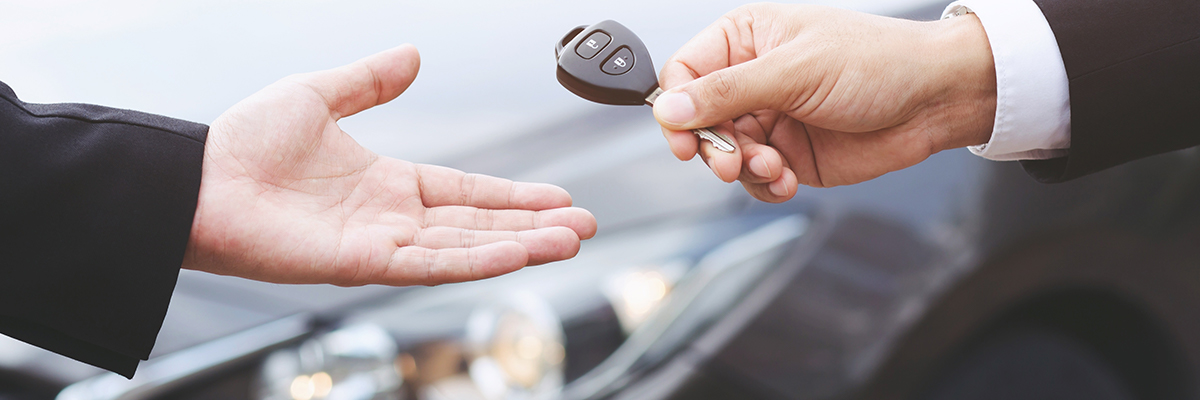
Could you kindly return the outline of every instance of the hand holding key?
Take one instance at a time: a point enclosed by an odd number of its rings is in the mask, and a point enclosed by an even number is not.
[[[665,64],[659,82],[667,91],[659,97],[654,110],[675,155],[686,161],[699,152],[721,180],[739,179],[750,194],[763,201],[780,202],[794,197],[799,185],[826,187],[857,183],[916,164],[938,151],[988,142],[996,107],[995,70],[986,36],[977,18],[972,15],[934,22],[915,22],[817,6],[756,4],[731,11],[687,43]],[[687,130],[708,125],[733,134],[741,152],[729,154],[706,151]]]

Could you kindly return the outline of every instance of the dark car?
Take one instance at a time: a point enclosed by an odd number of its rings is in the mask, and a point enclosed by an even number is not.
[[[1194,149],[1156,156],[1062,184],[1039,185],[1016,164],[986,161],[963,150],[939,153],[917,166],[858,185],[827,189],[802,188],[794,200],[776,206],[755,201],[738,186],[720,183],[699,160],[683,163],[671,157],[647,108],[590,105],[555,86],[550,45],[571,27],[596,21],[570,21],[539,43],[546,68],[518,75],[538,85],[497,109],[529,107],[530,97],[556,91],[525,119],[496,118],[517,133],[432,154],[427,159],[468,171],[561,185],[600,220],[600,232],[574,259],[479,282],[416,288],[274,285],[184,270],[154,352],[132,381],[8,339],[0,341],[0,399],[569,399],[1197,399],[1200,334],[1200,157]],[[937,18],[946,2],[883,4],[873,11],[926,19]],[[377,147],[402,146],[390,154],[414,158],[409,145],[370,135],[359,139]],[[465,33],[456,39],[464,52],[481,37]],[[642,33],[658,58],[670,51]],[[367,119],[358,128],[384,127],[388,118]],[[625,22],[637,32],[655,31],[650,23]],[[586,6],[559,14],[592,18]],[[472,31],[517,32],[483,26]],[[512,51],[514,57],[536,54],[524,49]],[[426,52],[426,69],[438,63]],[[460,86],[481,85],[468,77]]]

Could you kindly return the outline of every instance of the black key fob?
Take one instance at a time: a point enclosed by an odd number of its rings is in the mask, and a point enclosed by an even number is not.
[[[556,48],[557,66],[557,79],[564,87],[579,96],[594,102],[613,105],[645,105],[647,97],[658,88],[656,73],[648,51],[642,41],[626,27],[612,20],[607,20],[590,26],[581,26],[572,30],[558,42]]]
[[[557,60],[557,80],[568,90],[585,99],[598,103],[614,105],[651,105],[664,92],[659,88],[655,70],[647,49],[641,40],[627,28],[611,19],[589,26],[575,27],[557,43],[555,48]],[[718,133],[709,127],[692,130],[700,138],[709,142],[719,151],[730,153],[735,151],[737,144],[729,137]]]

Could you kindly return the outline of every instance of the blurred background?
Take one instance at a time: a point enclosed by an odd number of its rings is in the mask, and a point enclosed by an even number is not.
[[[575,26],[613,19],[630,27],[642,37],[659,64],[698,31],[742,3],[730,1],[661,2],[618,1],[588,2],[522,0],[498,2],[349,1],[317,0],[283,1],[161,1],[139,0],[99,1],[54,0],[31,2],[0,2],[0,76],[27,102],[83,102],[144,111],[208,124],[234,103],[286,75],[335,67],[404,43],[416,44],[422,55],[422,70],[415,84],[400,99],[342,122],[345,129],[367,147],[381,154],[424,163],[449,154],[502,141],[549,121],[564,120],[595,107],[562,89],[554,78],[553,42]],[[824,4],[882,14],[908,11],[930,1],[853,0],[829,1]]]
[[[788,204],[768,205],[754,201],[736,184],[721,184],[698,159],[681,163],[671,156],[648,107],[606,107],[577,98],[557,83],[552,46],[574,27],[613,18],[640,35],[656,64],[740,2],[724,1],[245,1],[0,1],[0,78],[26,102],[102,104],[208,123],[237,101],[289,74],[336,67],[403,43],[415,43],[422,56],[421,73],[399,99],[339,122],[357,141],[379,154],[514,179],[559,184],[599,218],[600,232],[574,260],[525,270],[498,279],[430,288],[277,285],[183,271],[152,357],[131,381],[0,335],[0,399],[580,399],[881,399],[1066,398],[1095,399],[1195,399],[1200,345],[1199,251],[1200,162],[1193,149],[1162,155],[1057,186],[1035,184],[1015,163],[988,162],[961,150],[940,153],[921,164],[851,188],[803,189]],[[847,0],[811,2],[876,14],[927,20],[937,19],[948,0]]]

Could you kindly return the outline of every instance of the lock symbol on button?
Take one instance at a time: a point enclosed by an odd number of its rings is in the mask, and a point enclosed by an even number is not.
[[[621,68],[626,67],[627,63],[624,58],[617,58],[613,60],[614,64]]]

